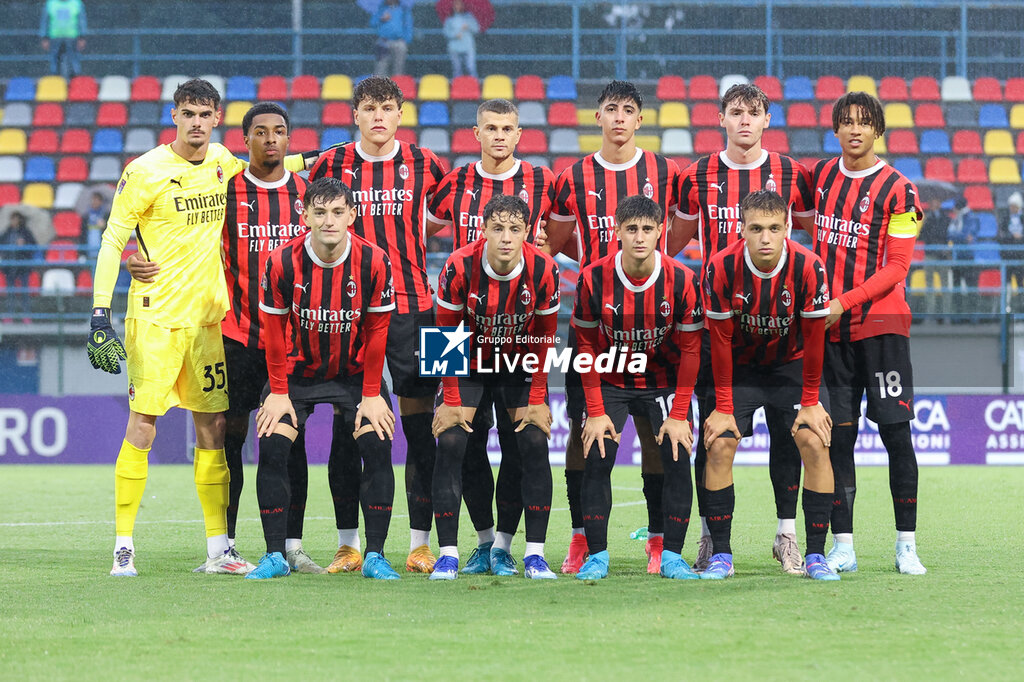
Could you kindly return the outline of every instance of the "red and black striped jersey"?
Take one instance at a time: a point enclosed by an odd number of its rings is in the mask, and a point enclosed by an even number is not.
[[[439,276],[437,303],[440,308],[462,312],[472,336],[470,340],[471,369],[478,369],[478,360],[489,366],[495,354],[509,355],[528,352],[532,345],[530,338],[535,316],[556,314],[560,304],[559,273],[554,259],[531,244],[523,243],[521,261],[508,274],[502,275],[494,271],[487,260],[487,240],[479,239],[458,250],[449,257]]]
[[[384,251],[350,232],[349,241],[343,254],[334,262],[323,262],[313,251],[310,234],[296,238],[271,253],[262,285],[263,293],[260,309],[268,314],[289,315],[290,329],[288,372],[290,376],[328,380],[338,376],[355,376],[363,371],[366,340],[363,325],[366,313],[390,312],[395,308],[390,263]]]
[[[264,348],[259,325],[260,283],[270,252],[306,231],[303,219],[303,198],[307,182],[289,170],[281,180],[271,183],[264,182],[256,178],[247,169],[232,178],[228,183],[226,212],[222,240],[225,270],[230,299],[230,307],[221,325],[223,335],[252,348]]]
[[[706,268],[704,287],[704,301],[707,317],[713,320],[735,319],[732,347],[734,364],[767,366],[784,363],[803,357],[803,341],[801,328],[797,317],[824,317],[828,315],[830,302],[828,282],[823,264],[814,252],[787,238],[779,263],[771,273],[761,272],[751,261],[744,240],[736,241],[712,257]]]
[[[579,329],[595,329],[599,331],[596,352],[601,353],[614,346],[627,353],[645,353],[648,357],[646,372],[640,375],[627,372],[602,374],[600,379],[624,388],[670,388],[676,385],[681,354],[674,331],[700,331],[705,325],[696,272],[662,252],[658,252],[654,272],[643,282],[634,281],[623,271],[621,251],[608,255],[582,270],[578,284],[572,324]]]
[[[494,175],[484,171],[480,162],[468,164],[451,172],[443,178],[431,200],[429,210],[433,221],[453,227],[454,251],[483,236],[483,214],[485,206],[492,197],[500,194],[519,197],[528,205],[530,212],[527,223],[529,228],[528,241],[533,243],[539,222],[547,218],[554,200],[555,176],[548,168],[541,166],[536,167],[524,161],[516,160],[514,166],[508,171],[499,175]]]
[[[353,227],[355,232],[386,252],[395,268],[395,301],[399,314],[429,309],[432,305],[432,292],[427,278],[425,247],[427,201],[445,174],[440,161],[431,150],[396,140],[393,152],[377,158],[363,152],[359,142],[347,143],[325,151],[310,170],[310,181],[323,177],[335,177],[353,189],[359,214]]]
[[[816,193],[815,249],[830,276],[832,295],[836,297],[862,284],[884,266],[887,260],[886,243],[888,236],[915,239],[915,234],[889,234],[889,224],[892,216],[912,212],[919,222],[923,217],[915,185],[881,159],[871,168],[861,171],[849,171],[844,167],[841,156],[816,164],[812,178]],[[909,336],[911,315],[906,299],[905,281],[901,281],[882,297],[851,308],[828,331],[831,341],[853,341],[888,333]]]
[[[740,202],[749,193],[763,189],[777,192],[790,207],[792,215],[811,216],[814,210],[809,171],[804,166],[790,157],[762,150],[761,158],[749,164],[737,164],[729,159],[724,151],[699,159],[681,172],[678,191],[679,203],[676,215],[684,219],[699,219],[698,236],[704,266],[718,252],[740,238],[741,225]]]
[[[633,160],[622,164],[612,164],[603,159],[599,152],[587,156],[563,171],[558,178],[554,205],[551,212],[551,220],[575,221],[579,263],[582,268],[619,249],[619,241],[615,234],[615,214],[618,202],[626,197],[641,194],[657,202],[665,212],[666,220],[660,248],[664,249],[668,220],[677,201],[676,196],[679,170],[675,162],[652,152],[637,149]]]

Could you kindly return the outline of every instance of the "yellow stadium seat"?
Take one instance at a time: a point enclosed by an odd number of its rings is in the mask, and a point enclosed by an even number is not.
[[[51,75],[42,77],[37,81],[37,86],[36,101],[43,102],[58,102],[67,100],[68,89],[66,80],[62,76]]]
[[[1020,171],[1015,158],[997,158],[992,160],[989,169],[989,179],[992,184],[1020,184],[1022,181]]]
[[[224,122],[225,126],[240,126],[244,116],[252,106],[252,102],[238,101],[228,103],[225,113]]]
[[[659,135],[644,135],[638,134],[634,137],[637,147],[638,147],[644,150],[658,153],[660,150],[661,139]]]
[[[588,108],[577,108],[577,113],[578,125],[583,126],[597,126],[598,124],[595,115],[595,110]]]
[[[661,127],[670,128],[688,128],[690,125],[690,119],[687,105],[680,102],[668,102],[661,105],[659,113],[659,120]]]
[[[641,111],[642,117],[642,122],[644,126],[653,127],[657,127],[660,125],[659,120],[658,109],[651,108]]]
[[[877,97],[877,87],[875,81],[871,76],[863,75],[855,75],[850,77],[847,83],[847,92],[862,91],[871,95]]]
[[[414,127],[418,125],[418,118],[416,105],[410,101],[405,100],[402,105],[402,117],[400,125],[402,127]]]
[[[485,77],[483,82],[481,95],[484,100],[499,98],[513,100],[513,83],[508,75],[494,74]]]
[[[579,141],[580,153],[585,154],[593,153],[599,151],[602,145],[602,135],[598,134],[586,134],[582,135],[579,135]]]
[[[910,283],[909,287],[911,291],[916,290],[922,290],[927,288],[927,280],[925,271],[921,269],[912,270],[910,277]]]
[[[52,186],[47,183],[31,183],[25,186],[22,198],[22,203],[41,208],[48,209],[52,208],[54,201],[54,191]]]
[[[908,104],[901,102],[893,102],[885,105],[884,111],[886,128],[913,128],[914,124],[912,112]]]
[[[873,146],[873,150],[875,154],[887,154],[887,149],[884,136],[876,138]]]
[[[449,81],[447,77],[439,74],[429,74],[424,76],[419,80],[418,93],[418,99],[422,101],[447,101],[450,97]]]
[[[19,129],[4,129],[0,131],[0,154],[7,155],[18,155],[26,153],[27,144],[27,140],[25,132]]]
[[[353,85],[351,79],[348,75],[338,74],[333,74],[325,77],[322,85],[321,98],[324,100],[351,100],[353,95]]]
[[[1010,132],[1006,130],[989,130],[984,134],[983,146],[985,155],[990,156],[1010,156],[1015,154],[1014,142]]]
[[[1015,129],[1024,129],[1024,104],[1019,103],[1012,106],[1010,113],[1010,118],[1009,122],[1011,127]]]

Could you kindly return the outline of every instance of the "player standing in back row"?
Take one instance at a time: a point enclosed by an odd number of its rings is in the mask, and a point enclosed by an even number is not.
[[[857,570],[853,542],[853,507],[856,490],[854,455],[862,396],[867,395],[867,417],[876,422],[889,457],[890,484],[897,532],[894,564],[901,573],[918,575],[927,572],[917,556],[915,539],[918,481],[918,468],[909,425],[914,416],[912,372],[909,343],[911,316],[906,300],[905,283],[922,214],[915,185],[874,154],[874,143],[885,131],[884,111],[878,99],[861,91],[843,95],[833,106],[833,129],[842,147],[842,156],[818,163],[811,176],[816,193],[815,248],[831,278],[832,297],[827,323],[824,378],[829,390],[834,424],[831,454],[837,497],[831,518],[835,543],[826,560],[838,572]]]

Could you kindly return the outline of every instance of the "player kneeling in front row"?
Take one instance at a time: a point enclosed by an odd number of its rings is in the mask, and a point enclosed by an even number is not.
[[[834,484],[829,455],[832,423],[828,413],[827,393],[820,390],[824,345],[825,319],[830,309],[825,267],[815,254],[787,238],[787,204],[777,193],[761,189],[746,196],[741,202],[742,239],[720,251],[707,264],[704,295],[711,338],[712,367],[716,389],[716,409],[704,419],[704,436],[708,454],[705,476],[707,521],[714,553],[701,579],[724,579],[734,574],[730,535],[735,501],[731,466],[741,437],[751,435],[753,414],[760,406],[772,406],[785,410],[805,469],[803,500],[806,535],[805,574],[816,580],[839,580],[839,576],[826,564],[823,554],[833,496]],[[800,325],[792,324],[798,314]]]
[[[615,232],[622,249],[597,261],[581,273],[572,323],[576,329],[581,354],[595,358],[600,354],[613,353],[612,370],[599,375],[598,362],[580,372],[585,395],[587,415],[582,434],[585,458],[582,494],[582,507],[589,557],[576,576],[582,580],[600,579],[608,574],[607,527],[612,504],[610,479],[616,456],[620,432],[628,414],[646,416],[656,434],[665,475],[662,493],[664,536],[659,574],[670,579],[693,579],[698,577],[681,557],[692,504],[692,489],[689,454],[693,438],[688,413],[699,364],[700,335],[704,323],[696,274],[658,249],[663,229],[663,210],[655,201],[639,195],[626,198],[616,208]],[[629,352],[628,364],[621,368],[618,355]]]
[[[552,413],[545,402],[547,387],[545,361],[554,342],[560,298],[558,269],[553,259],[532,244],[524,243],[528,232],[529,206],[517,196],[497,195],[488,202],[483,213],[484,237],[454,252],[439,276],[437,321],[440,326],[459,326],[455,334],[463,333],[470,339],[470,376],[443,378],[443,404],[436,409],[432,430],[438,441],[433,481],[433,505],[441,556],[435,564],[430,580],[453,580],[458,574],[457,536],[462,492],[462,470],[471,424],[483,393],[489,390],[499,408],[505,407],[513,423],[522,465],[521,486],[526,529],[525,576],[534,579],[555,579],[543,555],[552,495],[552,476],[547,453]],[[515,575],[514,562],[506,549],[491,547],[491,572],[497,575]]]
[[[285,547],[290,493],[287,465],[292,443],[317,403],[331,404],[353,428],[356,447],[363,463],[360,495],[366,527],[366,552],[362,569],[363,576],[378,579],[399,579],[383,554],[394,498],[394,476],[391,461],[391,442],[395,422],[388,393],[381,380],[390,313],[394,308],[390,264],[385,252],[348,231],[357,216],[351,189],[334,178],[321,178],[308,186],[304,199],[304,221],[311,231],[274,251],[267,263],[260,308],[265,340],[269,380],[257,419],[260,457],[257,472],[257,495],[268,551],[246,579],[262,579],[289,575]],[[285,338],[288,325],[291,330],[290,344]]]

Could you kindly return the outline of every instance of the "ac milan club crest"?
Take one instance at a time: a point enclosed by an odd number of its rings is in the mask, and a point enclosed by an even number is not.
[[[294,203],[294,211],[301,214],[304,208],[303,203],[301,199],[296,199]]]
[[[135,391],[134,384],[130,382],[128,390],[128,396],[130,401],[134,401],[135,395]]]
[[[658,308],[660,312],[663,317],[668,318],[671,314],[671,303],[667,300],[663,300]]]
[[[406,164],[402,164],[398,170],[399,175],[403,180],[407,180],[409,176],[409,170]]]
[[[355,297],[357,293],[357,287],[356,283],[354,279],[350,279],[346,285],[346,291],[347,295],[351,298]]]
[[[765,190],[773,192],[777,192],[777,184],[774,179],[774,175],[770,174],[768,179],[765,185]]]
[[[529,203],[529,194],[525,188],[522,188],[518,195],[521,200],[525,203]]]
[[[532,302],[532,297],[531,293],[528,288],[524,287],[519,294],[520,301],[524,306],[528,306]]]
[[[648,180],[643,187],[642,191],[644,196],[649,199],[653,198],[654,193],[654,189],[651,183]]]
[[[862,214],[867,211],[870,205],[870,197],[866,194],[861,200],[859,204],[859,209]]]
[[[224,173],[222,167],[218,163],[218,165],[216,169],[217,177],[219,182],[222,183],[224,182]]]
[[[781,293],[781,300],[783,304],[787,308],[791,306],[792,302],[792,297],[791,293],[788,288],[784,287]]]

